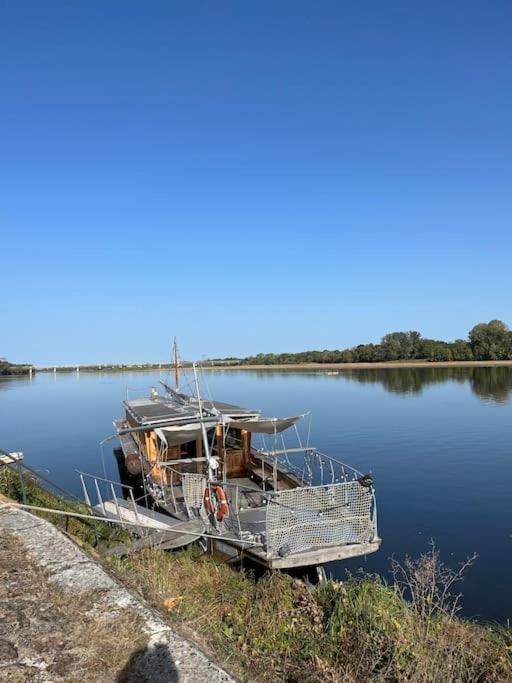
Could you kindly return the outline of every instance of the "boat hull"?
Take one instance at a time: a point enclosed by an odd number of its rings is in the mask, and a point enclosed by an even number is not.
[[[278,556],[274,557],[268,557],[266,553],[262,550],[254,548],[244,548],[244,554],[260,564],[272,569],[279,570],[294,569],[304,567],[320,565],[329,562],[348,559],[371,554],[379,550],[381,543],[381,539],[379,538],[371,542],[336,546],[331,546],[302,551],[283,557]],[[236,542],[224,541],[223,545],[226,544],[236,548],[237,546]]]

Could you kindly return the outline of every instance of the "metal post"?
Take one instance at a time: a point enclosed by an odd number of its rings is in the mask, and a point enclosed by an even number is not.
[[[177,507],[174,489],[174,471],[172,467],[170,467],[171,475],[171,484],[170,482],[171,490],[171,494],[175,512],[177,513]]]
[[[238,526],[239,538],[242,539],[242,531],[239,513],[240,512],[239,505],[239,493],[238,486],[236,486],[235,489],[236,500],[235,505],[236,514]]]
[[[117,516],[120,521],[122,521],[120,511],[119,505],[117,499],[117,497],[115,491],[114,486],[111,482],[110,486],[116,508]]]
[[[97,480],[98,479],[94,478],[94,482],[96,490],[98,501],[102,510],[103,514],[105,517],[107,516],[105,508],[98,484]]]
[[[87,505],[91,508],[92,508],[91,502],[88,493],[84,478],[82,474],[79,474],[82,485],[85,499]]]
[[[214,475],[213,469],[211,467],[211,456],[209,447],[208,442],[206,430],[203,420],[203,415],[202,404],[200,396],[199,388],[196,365],[197,364],[193,363],[193,370],[199,409],[201,428],[206,457],[207,457],[208,471],[208,480],[210,481],[213,479]]]
[[[137,508],[133,494],[133,491],[131,487],[129,490],[129,493],[133,508],[136,522],[138,523],[139,521],[138,515]]]
[[[23,474],[22,468],[20,459],[17,462],[17,466],[20,483],[20,487],[22,496],[23,503],[27,505],[27,499],[24,485]]]

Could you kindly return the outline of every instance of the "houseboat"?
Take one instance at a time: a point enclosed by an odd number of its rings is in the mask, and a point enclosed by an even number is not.
[[[264,417],[260,411],[200,397],[197,370],[194,365],[195,395],[179,391],[177,371],[175,389],[162,382],[163,392],[152,388],[149,396],[123,401],[124,417],[114,422],[128,472],[141,475],[146,493],[156,507],[180,521],[195,520],[208,540],[223,552],[245,555],[266,567],[280,569],[302,567],[369,554],[378,550],[381,542],[377,528],[377,509],[372,477],[364,474],[300,441],[297,425],[304,416]],[[289,435],[296,437],[297,445],[289,447]]]

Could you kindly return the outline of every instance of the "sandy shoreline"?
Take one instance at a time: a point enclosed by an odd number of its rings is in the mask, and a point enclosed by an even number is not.
[[[367,363],[362,362],[356,363],[310,363],[288,364],[264,365],[235,365],[217,366],[203,365],[201,370],[218,371],[248,371],[252,370],[261,371],[284,370],[313,370],[326,371],[335,370],[340,371],[364,369],[387,369],[420,368],[487,367],[512,367],[512,360],[504,361],[394,361]]]
[[[215,371],[311,371],[315,370],[320,372],[371,369],[441,368],[466,367],[512,367],[512,359],[502,361],[400,361],[345,363],[307,363],[264,365],[210,365],[206,362],[199,364],[200,370]],[[172,365],[162,363],[161,367],[140,365],[134,366],[106,366],[82,366],[57,367],[57,374],[75,372],[77,367],[84,373],[150,372],[159,370],[164,371],[174,369]],[[36,373],[44,373],[53,372],[53,367],[35,368]],[[25,377],[29,375],[5,375],[0,378]],[[192,366],[185,362],[181,367],[184,370],[190,370]]]

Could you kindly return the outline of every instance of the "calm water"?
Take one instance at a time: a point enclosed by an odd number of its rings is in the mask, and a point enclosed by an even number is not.
[[[262,409],[266,415],[289,415],[312,410],[311,444],[365,472],[372,471],[376,482],[380,535],[384,538],[380,552],[367,558],[327,567],[335,576],[343,577],[346,566],[353,571],[361,566],[368,571],[388,572],[390,556],[417,555],[427,549],[429,539],[434,539],[447,563],[455,565],[475,551],[480,557],[467,574],[463,586],[465,615],[503,621],[512,616],[512,514],[511,493],[512,477],[512,368],[357,370],[334,376],[304,372],[215,372],[206,375],[207,390],[218,399]],[[110,442],[101,450],[98,442],[113,432],[112,419],[121,415],[121,399],[147,393],[151,385],[158,383],[159,373],[81,374],[41,374],[32,379],[0,379],[0,448],[24,451],[27,463],[68,489],[79,493],[75,468],[101,474],[104,463],[108,477],[118,478]]]

